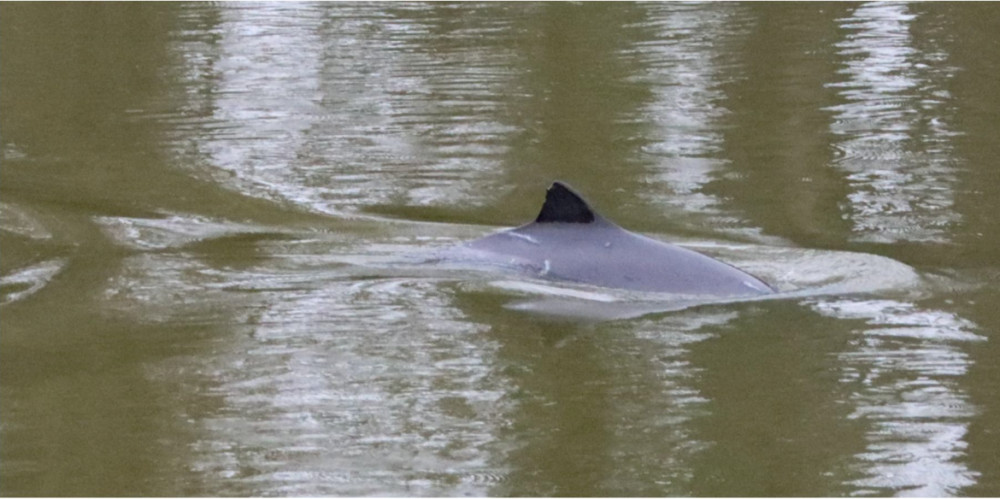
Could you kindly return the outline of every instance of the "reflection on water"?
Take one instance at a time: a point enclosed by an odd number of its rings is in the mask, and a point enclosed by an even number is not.
[[[948,65],[946,53],[932,41],[914,40],[912,24],[918,21],[908,4],[866,3],[854,10],[840,25],[848,34],[837,46],[845,62],[842,72],[846,80],[828,84],[838,90],[843,103],[829,108],[834,114],[833,132],[839,137],[837,147],[844,153],[835,166],[844,170],[850,190],[845,207],[854,225],[855,238],[877,242],[910,241],[946,241],[947,227],[961,221],[952,207],[956,177],[950,139],[955,133],[950,129],[951,97],[945,85],[956,69]]]
[[[489,444],[495,440],[493,426],[483,417],[496,409],[503,391],[489,378],[490,366],[482,361],[493,347],[478,333],[481,328],[440,314],[448,309],[435,302],[436,291],[429,286],[389,280],[332,286],[283,294],[282,302],[263,308],[244,333],[245,342],[230,341],[210,359],[199,358],[197,366],[180,366],[211,377],[214,391],[223,398],[226,409],[201,421],[203,436],[194,449],[194,467],[242,483],[247,494],[265,491],[298,495],[384,493],[403,491],[414,494],[469,493],[484,494],[489,484]]]
[[[147,375],[167,381],[182,393],[190,393],[217,408],[197,415],[180,406],[178,417],[190,420],[194,437],[188,458],[193,473],[221,478],[219,483],[205,483],[201,493],[255,495],[263,492],[298,495],[396,493],[401,491],[416,495],[454,493],[486,494],[499,472],[490,463],[496,428],[488,416],[503,406],[504,383],[487,360],[496,347],[483,333],[484,326],[463,319],[449,304],[446,290],[429,281],[393,278],[348,279],[336,270],[303,270],[324,260],[327,246],[300,240],[246,240],[267,258],[293,257],[304,265],[282,272],[282,260],[270,265],[239,265],[231,248],[222,248],[225,265],[212,265],[211,251],[188,243],[197,231],[205,238],[223,233],[224,224],[184,221],[172,235],[167,224],[132,222],[136,230],[121,230],[119,221],[109,221],[111,234],[149,239],[126,241],[133,246],[154,249],[125,259],[119,277],[108,285],[105,309],[136,315],[132,320],[170,324],[232,324],[227,330],[192,344],[194,353],[177,355],[149,365]],[[228,227],[239,234],[239,225]]]
[[[202,17],[213,17],[209,40],[206,33],[178,39],[178,51],[189,59],[184,84],[190,86],[191,109],[208,111],[177,139],[179,156],[209,170],[200,172],[221,179],[222,184],[247,193],[293,203],[297,207],[335,215],[376,205],[454,206],[469,202],[469,196],[489,192],[500,167],[499,161],[515,129],[504,123],[502,95],[511,94],[513,75],[503,70],[513,57],[509,20],[502,14],[511,8],[492,4],[470,18],[457,7],[400,5],[383,10],[352,4],[307,7],[276,5],[229,7],[216,14],[213,8],[198,8]]]
[[[963,344],[987,339],[974,333],[976,326],[965,319],[944,311],[918,308],[915,304],[890,300],[826,300],[813,303],[813,308],[822,314],[844,319],[864,321],[861,329],[854,331],[849,349],[838,356],[843,361],[841,382],[853,388],[850,398],[855,407],[850,417],[868,421],[866,450],[857,456],[855,467],[863,477],[852,482],[860,487],[858,492],[879,494],[886,490],[901,490],[905,495],[942,497],[956,494],[963,488],[974,484],[979,472],[968,469],[963,459],[969,420],[975,413],[975,408],[962,388],[953,383],[955,379],[966,374],[970,365],[968,355],[960,348]]]
[[[996,494],[997,374],[993,341],[997,234],[971,223],[996,216],[967,195],[996,190],[991,157],[959,138],[993,136],[992,120],[958,120],[955,95],[978,95],[996,85],[991,71],[962,72],[961,46],[975,45],[985,58],[1000,59],[992,30],[955,32],[963,8],[898,4],[799,5],[687,4],[190,4],[112,7],[0,6],[0,62],[4,78],[0,222],[0,357],[0,492],[9,495],[925,495]],[[556,177],[572,182],[610,218],[660,239],[676,240],[770,279],[786,294],[774,299],[677,307],[635,302],[612,292],[518,280],[517,276],[408,266],[402,256],[476,237],[535,215],[545,186]],[[565,313],[533,314],[557,303]]]
[[[653,92],[653,98],[636,117],[649,127],[645,132],[648,143],[641,148],[643,152],[652,155],[643,195],[651,205],[672,208],[668,213],[686,210],[696,216],[711,215],[721,210],[719,200],[705,191],[703,187],[717,176],[728,162],[719,158],[723,141],[720,119],[726,114],[727,106],[721,86],[726,83],[735,63],[726,47],[737,47],[746,35],[744,25],[725,22],[740,17],[741,5],[732,4],[716,9],[702,9],[695,5],[661,4],[644,28],[651,36],[633,49],[639,53],[646,70],[637,78]],[[741,223],[740,230],[754,229]],[[720,225],[732,225],[723,220]]]
[[[510,414],[511,426],[504,435],[515,444],[508,457],[514,467],[503,484],[492,492],[505,495],[570,495],[583,494],[610,495],[625,491],[638,495],[689,495],[695,473],[691,459],[707,446],[696,437],[689,423],[706,413],[706,401],[694,384],[700,369],[689,361],[690,347],[712,337],[706,330],[729,322],[736,314],[723,312],[704,314],[684,314],[662,320],[639,321],[624,328],[612,326],[550,339],[535,325],[516,323],[495,332],[506,337],[498,356],[507,364],[517,401]]]

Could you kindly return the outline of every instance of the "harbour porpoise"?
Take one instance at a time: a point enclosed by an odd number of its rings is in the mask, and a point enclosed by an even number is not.
[[[533,222],[468,242],[456,248],[452,255],[466,261],[480,262],[518,271],[535,277],[637,291],[725,297],[761,295],[776,292],[767,283],[735,267],[696,252],[628,231],[594,212],[585,200],[564,183],[556,181],[548,188],[542,209]]]

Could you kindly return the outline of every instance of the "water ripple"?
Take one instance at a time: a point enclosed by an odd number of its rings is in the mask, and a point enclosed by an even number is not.
[[[813,308],[822,314],[844,319],[865,321],[866,326],[856,330],[851,349],[840,354],[842,365],[842,382],[855,388],[851,402],[856,406],[850,417],[866,422],[867,450],[855,456],[857,472],[861,477],[850,482],[862,493],[884,494],[888,490],[904,495],[929,496],[955,495],[963,488],[975,483],[979,473],[967,467],[964,460],[967,443],[965,439],[971,419],[977,410],[963,389],[954,382],[955,378],[965,375],[972,362],[962,346],[967,343],[985,340],[976,330],[975,324],[950,312],[922,308],[914,304],[891,300],[835,299],[813,301]]]
[[[854,226],[854,237],[859,240],[881,242],[908,241],[948,241],[947,228],[959,222],[959,215],[953,208],[957,178],[951,152],[951,139],[956,135],[950,123],[953,106],[946,86],[956,70],[940,62],[947,57],[944,49],[930,42],[914,40],[910,26],[918,18],[907,4],[867,3],[857,7],[851,16],[841,20],[841,26],[848,34],[837,46],[844,62],[840,73],[846,79],[826,85],[838,92],[842,103],[826,108],[835,116],[831,131],[840,138],[834,146],[843,153],[834,164],[845,173],[850,189],[843,207]]]
[[[178,52],[187,56],[190,116],[180,117],[174,132],[173,151],[181,161],[189,157],[201,172],[231,188],[322,213],[347,214],[366,207],[392,203],[439,206],[465,202],[462,185],[491,185],[499,173],[499,162],[515,129],[504,121],[504,102],[496,96],[517,92],[511,73],[504,70],[513,54],[504,42],[514,36],[506,19],[488,13],[504,6],[480,6],[477,14],[452,27],[454,8],[431,6],[403,5],[381,10],[359,5],[282,7],[268,4],[253,8],[225,7],[210,40],[180,37]],[[469,41],[488,42],[495,50],[469,47]],[[436,33],[434,47],[426,45],[430,33]]]
[[[450,305],[451,296],[434,281],[394,277],[346,278],[338,266],[284,269],[289,250],[309,253],[310,247],[285,246],[288,241],[248,241],[273,258],[249,267],[207,265],[189,239],[220,237],[246,228],[219,222],[173,218],[156,221],[129,219],[103,221],[113,233],[117,226],[138,228],[131,236],[158,244],[137,244],[145,250],[125,259],[119,276],[110,281],[104,295],[106,310],[130,315],[142,322],[198,325],[217,332],[188,347],[197,353],[180,355],[146,367],[150,379],[169,380],[185,393],[202,393],[204,412],[183,418],[196,422],[190,467],[225,479],[202,492],[236,491],[250,495],[289,493],[309,495],[411,491],[416,494],[485,494],[505,471],[494,467],[492,447],[506,390],[490,359],[496,346],[480,334],[485,327],[467,320]],[[350,483],[326,480],[334,475]],[[189,412],[201,404],[187,404]]]

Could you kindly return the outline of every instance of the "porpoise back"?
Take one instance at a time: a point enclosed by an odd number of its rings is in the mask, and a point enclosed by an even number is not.
[[[554,182],[547,192],[545,202],[534,222],[512,229],[506,230],[466,243],[465,247],[502,266],[521,270],[539,277],[628,290],[726,297],[760,295],[774,292],[773,288],[761,280],[730,265],[693,251],[627,231],[594,212],[583,198],[562,182]]]

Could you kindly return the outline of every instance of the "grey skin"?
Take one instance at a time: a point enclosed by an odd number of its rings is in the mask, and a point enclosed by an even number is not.
[[[754,296],[773,293],[774,289],[763,281],[732,266],[696,252],[627,231],[595,213],[577,193],[561,182],[556,182],[547,190],[545,203],[534,222],[512,229],[502,231],[467,243],[456,249],[459,259],[477,261],[517,270],[536,277],[582,283],[604,287],[640,291],[721,297]]]

